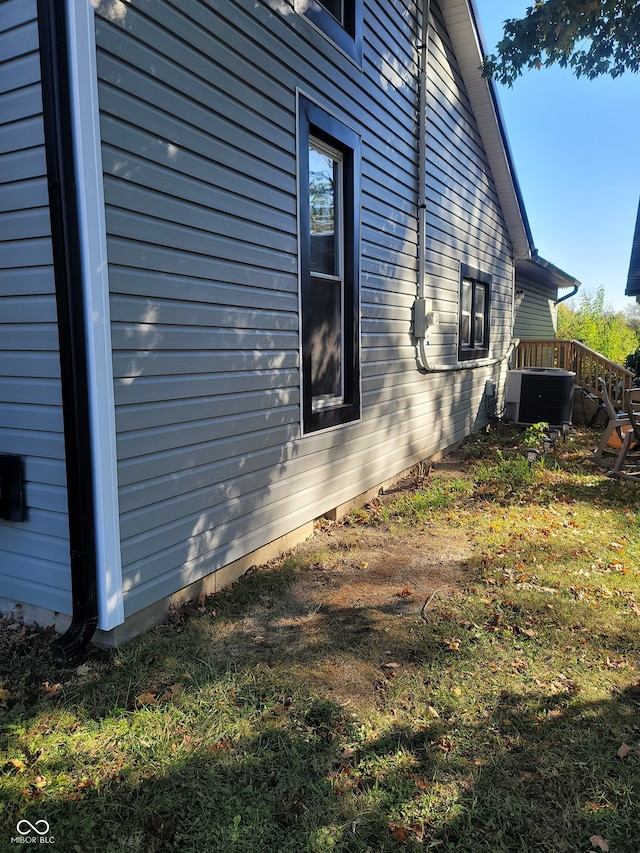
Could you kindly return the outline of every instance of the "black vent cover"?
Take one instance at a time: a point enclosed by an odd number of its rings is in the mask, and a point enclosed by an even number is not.
[[[20,456],[9,454],[0,454],[0,519],[18,522],[26,521],[26,516],[23,496],[22,477],[22,460]]]

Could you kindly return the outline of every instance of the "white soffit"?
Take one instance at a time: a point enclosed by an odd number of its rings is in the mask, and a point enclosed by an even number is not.
[[[476,26],[476,16],[468,0],[441,0],[441,7],[447,28],[474,113],[514,250],[515,258],[529,258],[534,247],[512,162],[506,134],[500,114],[493,84],[482,78],[480,67],[483,56],[483,51]]]

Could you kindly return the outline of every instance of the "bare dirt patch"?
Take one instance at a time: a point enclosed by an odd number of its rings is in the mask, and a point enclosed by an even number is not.
[[[473,551],[466,531],[445,527],[419,525],[339,523],[319,521],[314,537],[293,551],[295,567],[287,582],[275,577],[284,571],[286,560],[253,569],[238,585],[256,580],[255,590],[246,591],[246,605],[234,606],[226,616],[219,612],[215,598],[209,603],[195,602],[182,608],[162,630],[170,631],[191,614],[208,613],[202,628],[207,655],[229,663],[258,668],[263,665],[318,691],[329,691],[340,704],[365,706],[378,700],[381,683],[392,678],[400,668],[419,667],[420,645],[424,637],[423,605],[430,600],[430,608],[449,595],[454,595],[472,578],[468,563]],[[25,702],[42,695],[41,685],[51,679],[51,662],[48,650],[54,632],[0,620],[0,650],[10,670],[14,667],[28,673],[18,698]],[[402,493],[411,493],[427,482],[435,466],[418,466],[406,480],[380,499],[388,502]],[[457,463],[446,461],[435,467],[439,477],[456,477],[462,472]],[[103,659],[108,666],[109,654],[93,647],[88,652],[94,665]],[[65,676],[71,684],[75,670],[73,666]],[[274,572],[273,585],[262,578]]]
[[[212,621],[209,652],[242,663],[257,659],[270,667],[297,673],[304,684],[330,692],[340,704],[375,704],[382,680],[392,678],[400,668],[419,666],[419,647],[425,627],[421,614],[424,603],[456,594],[471,579],[469,560],[473,552],[467,533],[449,528],[404,527],[334,524],[322,522],[317,525],[315,537],[297,548],[294,556],[306,562],[307,568],[297,572],[290,585],[276,595],[264,595],[242,618],[221,622]],[[417,484],[409,481],[398,488],[409,490]]]

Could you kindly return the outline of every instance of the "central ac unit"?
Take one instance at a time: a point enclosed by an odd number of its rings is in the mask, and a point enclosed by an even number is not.
[[[519,425],[530,425],[536,423],[545,422],[554,427],[561,427],[563,423],[571,423],[572,419],[575,381],[575,373],[557,368],[522,368],[509,371],[507,375],[505,406],[505,418]]]

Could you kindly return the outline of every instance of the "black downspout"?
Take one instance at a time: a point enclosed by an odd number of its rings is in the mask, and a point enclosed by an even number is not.
[[[52,649],[57,658],[65,661],[78,655],[91,640],[98,623],[94,504],[93,468],[89,403],[89,385],[79,218],[77,198],[69,66],[69,54],[66,3],[55,0],[37,0],[45,143],[58,325],[68,501],[72,602],[72,622],[66,633],[53,642]]]
[[[556,306],[562,302],[574,296],[578,291],[580,285],[575,285],[572,291],[558,299],[558,297],[555,301]]]

